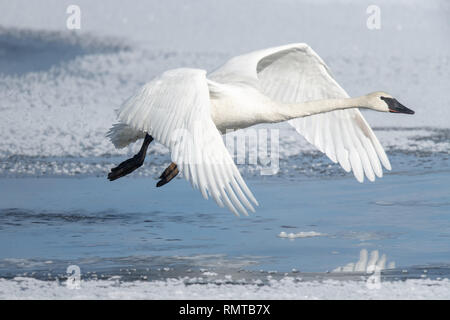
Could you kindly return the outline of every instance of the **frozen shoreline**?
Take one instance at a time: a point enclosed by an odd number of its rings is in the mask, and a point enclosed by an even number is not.
[[[194,284],[186,285],[183,280],[175,279],[149,282],[145,281],[125,282],[114,280],[96,280],[82,281],[79,289],[69,289],[66,284],[53,281],[44,281],[19,277],[12,280],[0,279],[0,299],[154,299],[222,299],[226,300],[241,299],[256,299],[260,300],[271,299],[388,299],[450,299],[450,283],[449,279],[439,280],[418,280],[410,279],[405,281],[381,282],[379,288],[368,288],[367,283],[362,281],[338,281],[334,280],[303,282],[288,277],[278,281],[273,281],[268,285],[249,284],[245,285],[231,284]]]

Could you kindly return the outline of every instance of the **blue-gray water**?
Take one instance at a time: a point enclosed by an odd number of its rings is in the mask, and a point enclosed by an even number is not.
[[[40,177],[0,178],[0,277],[10,278],[21,275],[44,279],[64,278],[67,266],[74,264],[80,266],[83,278],[121,276],[125,279],[158,279],[172,277],[192,276],[197,272],[211,271],[220,276],[242,272],[249,278],[268,274],[300,273],[336,278],[336,273],[326,274],[338,267],[357,262],[361,249],[376,250],[387,256],[387,263],[395,261],[395,269],[383,271],[386,276],[404,278],[425,276],[445,278],[449,276],[450,202],[450,173],[447,155],[433,155],[433,167],[420,164],[417,154],[396,154],[392,159],[393,171],[374,183],[359,184],[351,175],[332,175],[319,173],[315,175],[265,176],[251,175],[247,178],[248,184],[261,204],[256,213],[238,218],[224,209],[220,209],[211,201],[206,201],[183,180],[178,179],[161,188],[155,188],[156,181],[151,177],[130,177],[109,183],[104,176],[62,177],[45,178]],[[320,236],[290,239],[279,237],[281,232],[291,233],[316,231]]]

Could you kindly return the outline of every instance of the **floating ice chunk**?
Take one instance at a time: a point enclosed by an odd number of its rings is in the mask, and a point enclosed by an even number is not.
[[[287,233],[283,231],[278,235],[278,237],[283,238],[295,239],[296,238],[306,238],[311,237],[324,236],[325,234],[313,231],[304,232],[292,233]]]
[[[355,267],[355,264],[354,263],[350,263],[348,264],[342,268],[342,272],[353,272]]]
[[[218,274],[214,272],[206,271],[202,273],[204,276],[217,276]]]

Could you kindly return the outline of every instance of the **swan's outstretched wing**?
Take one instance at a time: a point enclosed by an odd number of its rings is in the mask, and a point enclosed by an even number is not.
[[[210,100],[205,71],[196,69],[175,69],[166,72],[146,85],[123,105],[118,114],[119,120],[136,130],[147,132],[158,141],[170,149],[172,159],[183,173],[186,179],[190,181],[193,187],[200,189],[204,198],[213,197],[219,206],[226,206],[238,216],[238,211],[247,214],[246,208],[255,211],[248,199],[257,205],[256,200],[246,185],[223,142],[222,137],[213,122],[210,113]]]
[[[317,54],[306,44],[293,44],[284,46],[262,50],[233,58],[221,68],[208,77],[217,81],[242,81],[256,84],[262,92],[274,100],[287,103],[336,98],[349,98],[348,94],[333,78],[327,66]],[[346,172],[352,170],[358,181],[362,182],[365,174],[369,180],[373,181],[376,175],[381,178],[382,174],[381,162],[389,171],[391,167],[389,161],[380,143],[358,109],[354,108],[329,112],[292,120],[288,123],[334,162],[339,162]]]

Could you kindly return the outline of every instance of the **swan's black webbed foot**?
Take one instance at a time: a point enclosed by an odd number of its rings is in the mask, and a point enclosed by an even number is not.
[[[108,175],[108,180],[113,181],[126,175],[132,172],[141,166],[142,166],[145,157],[138,153],[134,157],[127,160],[123,162],[119,165],[116,167],[111,169],[111,171]]]
[[[111,169],[111,171],[108,175],[108,180],[113,181],[126,175],[132,172],[141,166],[144,162],[149,144],[154,140],[150,135],[146,134],[143,144],[140,150],[134,157],[127,160],[121,163],[116,167]]]
[[[169,182],[178,175],[179,171],[176,164],[173,161],[164,171],[161,175],[160,177],[160,181],[156,184],[156,187],[160,187],[168,183]]]

